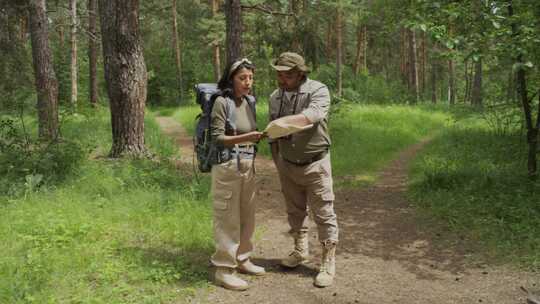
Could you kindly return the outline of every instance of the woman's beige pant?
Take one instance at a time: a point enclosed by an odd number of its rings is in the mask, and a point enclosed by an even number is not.
[[[255,190],[255,179],[252,159],[241,159],[239,169],[235,158],[232,160],[212,167],[212,185],[214,220],[214,235],[216,251],[211,258],[211,262],[214,266],[236,268],[238,261],[243,261],[249,258],[253,249],[252,238],[254,232],[255,222],[255,206],[254,202]]]

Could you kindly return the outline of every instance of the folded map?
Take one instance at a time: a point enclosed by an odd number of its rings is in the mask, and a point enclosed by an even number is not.
[[[263,132],[270,138],[273,139],[285,136],[305,130],[313,127],[313,123],[305,126],[299,126],[288,123],[280,119],[278,119],[269,123]]]

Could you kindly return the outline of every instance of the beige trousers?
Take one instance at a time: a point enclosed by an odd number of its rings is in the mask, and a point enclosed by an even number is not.
[[[253,159],[241,159],[239,171],[236,159],[233,160],[213,166],[211,171],[212,177],[212,191],[213,197],[215,253],[211,256],[211,262],[214,266],[235,268],[238,264],[238,261],[243,261],[249,258],[253,249],[252,238],[255,226],[255,205],[254,201],[255,191],[255,181],[253,163]]]
[[[337,217],[334,211],[333,203],[334,199],[333,184],[330,159],[330,152],[324,158],[305,166],[299,166],[287,162],[280,157],[275,157],[275,161],[279,174],[282,190],[286,203],[286,207],[291,234],[308,231],[307,223],[308,219],[307,207],[313,214],[313,219],[317,225],[319,241],[324,242],[328,240],[338,243],[338,228]]]

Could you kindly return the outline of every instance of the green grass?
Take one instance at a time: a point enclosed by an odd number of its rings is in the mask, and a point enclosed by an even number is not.
[[[30,189],[24,181],[20,185],[23,191],[0,194],[0,303],[176,303],[194,292],[195,288],[207,286],[207,260],[213,248],[208,178],[203,178],[200,184],[193,182],[187,173],[178,170],[165,159],[178,153],[173,144],[161,134],[151,114],[146,117],[146,138],[148,146],[159,160],[111,160],[105,157],[110,147],[110,129],[108,111],[101,109],[93,114],[89,111],[66,120],[61,132],[66,139],[76,140],[83,149],[84,157],[65,170],[63,179],[44,179],[40,185]]]
[[[411,197],[426,216],[434,218],[443,223],[452,231],[459,235],[464,236],[482,252],[502,262],[513,262],[536,269],[540,269],[540,183],[529,180],[526,175],[526,145],[522,135],[498,135],[483,121],[478,117],[473,117],[466,120],[461,121],[438,136],[421,154],[412,167],[413,182],[410,191]]]
[[[451,116],[445,111],[429,108],[402,106],[358,105],[345,104],[335,108],[330,119],[330,127],[332,142],[332,163],[335,176],[346,176],[344,184],[353,186],[371,183],[376,180],[376,172],[396,156],[400,151],[424,138],[431,136],[444,128]]]

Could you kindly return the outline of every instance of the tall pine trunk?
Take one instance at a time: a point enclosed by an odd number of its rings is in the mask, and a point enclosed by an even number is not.
[[[437,102],[437,74],[438,66],[435,60],[433,59],[432,58],[431,71],[431,100],[433,104],[436,104]]]
[[[481,107],[482,107],[483,103],[483,99],[482,76],[482,59],[480,58],[474,65],[475,69],[474,78],[472,86],[471,98],[471,102],[474,106]]]
[[[218,40],[216,39],[213,43],[213,56],[214,76],[214,80],[215,78],[216,82],[220,80],[219,79],[221,75],[221,66],[220,45]],[[217,18],[219,7],[219,0],[211,0],[212,2],[212,16],[213,18]]]
[[[97,106],[98,101],[99,97],[98,93],[97,70],[98,51],[97,40],[97,0],[88,0],[89,33],[88,44],[89,71],[89,84],[90,102],[94,107]]]
[[[448,62],[448,103],[451,105],[455,104],[455,78],[454,63],[453,59],[449,59]]]
[[[242,30],[241,5],[240,0],[226,0],[226,36],[227,58],[227,62],[229,63],[240,58],[242,55]]]
[[[103,47],[103,56],[105,68],[105,76],[110,104],[113,142],[111,152],[111,157],[120,157],[126,155],[138,157],[146,155],[147,151],[144,140],[144,113],[147,90],[147,73],[143,55],[139,30],[139,0],[99,0],[99,6]]]
[[[528,155],[528,174],[531,179],[537,179],[537,156],[538,138],[540,126],[540,95],[539,98],[539,102],[536,123],[533,122],[533,118],[531,106],[532,101],[528,96],[526,72],[523,66],[524,59],[522,52],[517,55],[516,61],[518,65],[517,74],[517,90],[523,109],[527,132],[527,141],[529,146]],[[515,38],[519,38],[518,25],[514,22],[512,25],[512,35]],[[507,7],[510,19],[513,17],[513,6],[511,1]]]
[[[367,68],[367,26],[358,24],[357,27],[357,46],[354,66],[353,67],[354,72],[357,76],[361,72],[365,71]]]
[[[52,58],[48,37],[48,19],[46,13],[46,7],[45,0],[29,0],[28,11],[29,15],[33,63],[37,96],[38,122],[38,131],[41,138],[48,140],[55,140],[59,134],[58,109],[58,84],[53,67]]]
[[[426,71],[427,57],[426,36],[425,32],[422,32],[421,35],[420,49],[419,72],[418,70],[419,76],[419,85],[420,95],[423,97],[426,89]]]
[[[298,53],[302,53],[302,44],[300,38],[300,27],[299,23],[301,10],[300,7],[300,0],[289,0],[290,9],[293,14],[292,19],[290,26],[290,30],[292,34],[291,50]]]
[[[409,86],[412,97],[413,95],[412,103],[416,103],[420,100],[419,94],[418,71],[418,62],[417,49],[416,34],[414,30],[409,30],[409,81],[410,85]]]
[[[178,103],[181,103],[183,99],[183,80],[182,73],[181,54],[181,50],[178,31],[177,8],[177,0],[173,0],[172,6],[171,11],[172,9],[172,17],[173,21],[172,32],[172,39],[175,58],[176,75],[177,85]]]
[[[406,84],[409,89],[410,84],[409,77],[409,67],[408,44],[407,31],[404,27],[400,27],[400,71],[402,82],[405,86]]]
[[[342,96],[342,56],[343,58],[342,50],[343,46],[342,39],[343,39],[342,34],[343,30],[342,13],[342,9],[340,1],[338,0],[337,8],[336,29],[337,42],[336,53],[336,67],[337,79],[336,83],[337,89],[337,96],[340,97]]]
[[[71,34],[70,38],[71,46],[71,63],[70,67],[71,89],[71,94],[70,101],[73,106],[77,106],[78,92],[78,71],[77,55],[78,51],[77,40],[77,0],[70,0],[70,6],[71,28]]]

